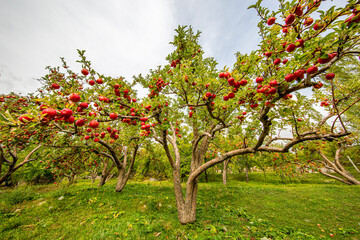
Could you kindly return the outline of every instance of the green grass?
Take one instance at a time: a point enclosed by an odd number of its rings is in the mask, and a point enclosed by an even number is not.
[[[356,186],[347,186],[312,173],[301,181],[295,180],[284,185],[277,176],[269,174],[266,181],[260,173],[252,173],[248,184],[238,180],[243,178],[242,174],[230,176],[228,187],[220,183],[221,176],[210,176],[211,183],[200,183],[198,198],[197,220],[195,224],[184,225],[178,224],[174,195],[171,182],[130,182],[121,194],[114,192],[114,180],[99,188],[84,180],[70,187],[64,186],[40,185],[14,190],[0,189],[0,239],[260,239],[266,237],[270,239],[360,239],[360,188]]]

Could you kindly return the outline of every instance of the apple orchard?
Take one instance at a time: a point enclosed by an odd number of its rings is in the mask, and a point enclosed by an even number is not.
[[[145,76],[135,76],[133,81],[128,81],[120,76],[105,76],[93,69],[83,50],[78,50],[82,72],[73,72],[63,59],[60,67],[47,67],[48,73],[39,80],[43,85],[37,92],[24,96],[11,93],[0,97],[1,106],[0,123],[0,183],[6,182],[14,172],[29,162],[42,161],[43,166],[52,170],[55,180],[66,176],[71,183],[77,175],[88,171],[96,174],[96,168],[101,170],[101,186],[105,183],[112,169],[117,169],[117,182],[115,191],[122,192],[133,170],[135,161],[139,158],[148,144],[156,144],[160,146],[171,170],[179,222],[183,224],[195,222],[199,176],[210,168],[238,156],[239,161],[256,157],[257,165],[265,161],[265,155],[277,158],[289,152],[300,154],[304,151],[318,151],[321,157],[322,145],[329,141],[338,141],[340,148],[350,142],[353,135],[352,128],[348,126],[346,113],[359,102],[359,84],[346,89],[333,70],[343,59],[351,59],[358,62],[360,38],[360,10],[359,1],[351,0],[344,6],[330,8],[325,11],[318,11],[322,0],[309,0],[288,2],[281,0],[279,9],[274,13],[261,6],[260,1],[249,7],[252,11],[256,11],[259,17],[259,35],[261,39],[257,50],[248,54],[236,53],[236,60],[232,68],[219,69],[213,57],[205,58],[203,49],[199,44],[200,33],[187,26],[179,26],[172,42],[175,50],[166,57],[168,64],[154,68]],[[325,159],[323,164],[332,166],[341,177],[328,175],[345,183],[360,185],[359,181],[345,171],[335,156],[335,160]],[[134,89],[135,83],[148,90],[148,96],[139,99]],[[184,191],[181,176],[185,164],[189,168]],[[301,164],[318,170],[322,165],[309,161]],[[318,103],[327,115],[319,113],[314,107]],[[313,94],[304,94],[304,89],[311,89]],[[188,155],[184,156],[181,151],[187,151]]]

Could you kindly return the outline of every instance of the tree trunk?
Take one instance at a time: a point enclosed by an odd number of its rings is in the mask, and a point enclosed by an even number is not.
[[[184,200],[180,182],[180,178],[179,176],[177,180],[174,179],[175,196],[177,205],[178,215],[179,222],[182,224],[194,223],[196,220],[196,211],[198,183],[198,179],[197,179],[193,181],[187,182],[185,196],[185,200]],[[176,172],[175,175],[177,174]]]
[[[336,152],[334,159],[334,161],[332,161],[323,154],[319,149],[318,151],[319,155],[323,158],[324,162],[324,165],[327,165],[329,169],[333,170],[334,171],[342,177],[338,177],[331,174],[325,173],[321,171],[319,172],[326,176],[332,178],[349,185],[360,185],[360,181],[358,180],[347,171],[345,169],[340,162],[340,153],[343,148],[340,144],[339,147]]]
[[[69,181],[68,185],[71,185],[75,183],[76,181],[76,175],[74,175],[70,174],[72,175],[67,175],[68,181]]]
[[[108,160],[104,162],[104,168],[101,174],[100,180],[98,186],[99,187],[104,185],[108,179],[110,173],[113,169],[115,166],[115,164],[113,164],[108,170],[108,166],[109,160]]]
[[[32,150],[24,159],[24,161],[23,161],[17,165],[16,164],[18,160],[18,159],[17,155],[13,153],[12,155],[13,157],[13,161],[8,160],[5,156],[5,153],[3,148],[0,144],[0,157],[1,161],[0,168],[0,173],[2,172],[2,166],[4,162],[10,163],[7,171],[3,176],[0,175],[0,185],[4,182],[16,171],[20,168],[27,163],[36,160],[34,159],[30,159],[30,158],[34,152],[36,152],[40,147],[41,149],[42,144],[40,144]]]
[[[207,170],[204,171],[205,182],[208,183],[208,177]]]
[[[124,188],[130,176],[130,174],[134,164],[138,149],[138,145],[136,145],[132,156],[130,164],[127,171],[126,172],[127,162],[127,150],[124,151],[124,160],[121,169],[119,169],[119,173],[117,182],[115,190],[117,192],[121,192]]]
[[[92,180],[92,185],[95,181],[97,176],[97,170],[95,169],[92,173],[90,170],[90,176]]]
[[[125,174],[125,169],[123,168],[119,170],[119,172],[116,186],[115,191],[117,192],[121,192],[124,188],[126,184],[127,180]]]
[[[227,185],[227,172],[228,164],[230,160],[227,160],[223,162],[223,166],[222,177],[223,185]]]
[[[264,176],[265,182],[266,180],[266,170],[267,169],[263,168],[262,169]]]
[[[246,181],[248,184],[249,180],[249,175],[248,174],[249,170],[249,166],[247,165],[245,166],[246,176]]]
[[[11,176],[14,171],[12,170],[14,169],[9,167],[8,171],[2,176],[0,178],[0,185],[5,182],[6,182],[9,177]]]
[[[103,175],[101,175],[100,180],[98,184],[98,187],[100,187],[104,185],[106,181],[106,177]]]

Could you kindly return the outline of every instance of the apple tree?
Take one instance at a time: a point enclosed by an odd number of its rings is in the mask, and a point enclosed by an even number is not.
[[[33,108],[35,104],[31,97],[32,96],[23,96],[13,93],[0,96],[0,184],[1,184],[9,180],[13,173],[17,171],[17,170],[30,162],[37,160],[37,158],[32,158],[33,154],[41,148],[44,140],[47,138],[48,134],[42,132],[43,127],[36,122],[36,114],[34,112]]]
[[[37,100],[40,105],[41,122],[55,135],[50,145],[64,147],[57,145],[58,139],[66,135],[68,139],[68,143],[90,149],[95,153],[111,160],[119,172],[116,191],[120,192],[124,187],[130,175],[137,153],[141,139],[141,135],[148,134],[149,125],[147,123],[147,118],[142,116],[145,109],[141,107],[136,98],[136,94],[129,83],[121,77],[113,78],[98,74],[91,67],[90,61],[87,61],[83,51],[78,51],[80,56],[79,62],[82,64],[82,69],[80,74],[74,73],[62,58],[63,67],[47,67],[49,73],[39,80],[43,85],[39,92]],[[105,164],[106,169],[109,164]]]
[[[351,1],[346,5],[338,8],[334,7],[315,13],[322,1],[298,1],[286,2],[281,0],[279,10],[272,12],[260,5],[261,1],[250,7],[256,10],[261,19],[258,25],[261,39],[259,49],[248,54],[237,54],[237,59],[232,69],[218,70],[216,61],[212,58],[204,58],[204,52],[198,42],[199,34],[194,32],[191,27],[179,27],[172,43],[176,49],[167,57],[169,64],[152,70],[147,76],[139,76],[135,79],[145,87],[149,88],[149,95],[143,105],[150,106],[149,119],[152,124],[152,137],[162,145],[171,166],[179,221],[183,224],[191,223],[196,220],[196,204],[198,185],[198,178],[206,169],[223,162],[235,156],[251,154],[259,152],[278,153],[287,152],[299,143],[317,140],[332,140],[349,135],[350,131],[341,125],[331,128],[328,123],[334,115],[322,117],[318,114],[314,115],[308,108],[318,100],[301,90],[311,89],[315,92],[323,92],[324,80],[320,77],[326,75],[329,82],[335,76],[329,69],[340,60],[354,54],[353,50],[359,45],[359,8],[358,1]],[[204,163],[204,158],[211,142],[217,138],[222,130],[238,135],[242,144]],[[181,156],[178,144],[179,134],[184,126],[189,127],[190,141],[192,151],[189,176],[187,180],[184,194],[181,185]],[[237,116],[241,116],[245,110],[248,117],[233,120]],[[279,134],[290,130],[290,134]]]

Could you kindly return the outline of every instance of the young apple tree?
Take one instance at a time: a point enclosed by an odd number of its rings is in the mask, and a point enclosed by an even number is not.
[[[350,55],[359,44],[359,1],[351,1],[346,5],[338,8],[332,7],[325,11],[319,11],[319,17],[315,13],[322,1],[279,1],[281,7],[274,13],[262,7],[259,1],[251,7],[257,11],[261,19],[258,25],[261,38],[259,49],[248,54],[237,54],[237,60],[232,69],[217,70],[215,59],[203,57],[204,52],[198,42],[199,33],[194,33],[191,27],[179,27],[172,43],[176,49],[167,57],[169,64],[151,71],[146,77],[140,75],[135,79],[150,91],[148,98],[143,103],[147,106],[149,119],[152,124],[152,137],[162,145],[171,166],[179,221],[183,224],[191,223],[196,220],[196,204],[199,175],[209,168],[236,156],[261,152],[287,152],[299,143],[321,139],[331,140],[349,135],[349,131],[341,125],[335,128],[327,127],[332,114],[321,119],[319,115],[307,110],[318,100],[310,97],[303,89],[312,89],[316,92],[321,92],[324,84],[320,76],[330,74],[329,69],[340,60]],[[220,131],[237,134],[242,144],[204,163],[204,158],[210,143],[218,137]],[[184,194],[181,185],[182,158],[179,149],[179,140],[182,130],[185,126],[189,128],[191,151],[190,173],[186,183],[186,189]]]
[[[121,193],[129,177],[136,157],[140,142],[140,126],[144,126],[144,130],[141,134],[146,134],[148,130],[147,122],[147,118],[143,117],[142,106],[137,102],[136,93],[132,89],[132,85],[127,82],[121,77],[116,78],[108,77],[98,74],[91,67],[91,63],[85,59],[84,51],[79,51],[81,59],[82,69],[80,74],[71,71],[64,60],[62,59],[64,70],[60,70],[60,67],[52,68],[48,67],[49,73],[40,80],[43,86],[39,91],[38,101],[40,105],[41,121],[43,125],[47,126],[48,131],[54,132],[54,137],[51,144],[54,147],[62,147],[57,145],[58,139],[63,137],[63,135],[67,135],[69,143],[85,148],[89,148],[95,153],[111,160],[119,172],[117,185],[115,190]],[[140,121],[141,125],[137,125]],[[108,171],[104,169],[105,173]]]
[[[0,184],[2,184],[10,179],[13,173],[28,163],[38,159],[36,158],[31,158],[33,154],[39,150],[42,146],[43,139],[45,139],[47,134],[42,132],[43,128],[38,124],[35,121],[34,111],[32,110],[34,103],[29,96],[22,96],[12,93],[10,94],[0,96]]]

